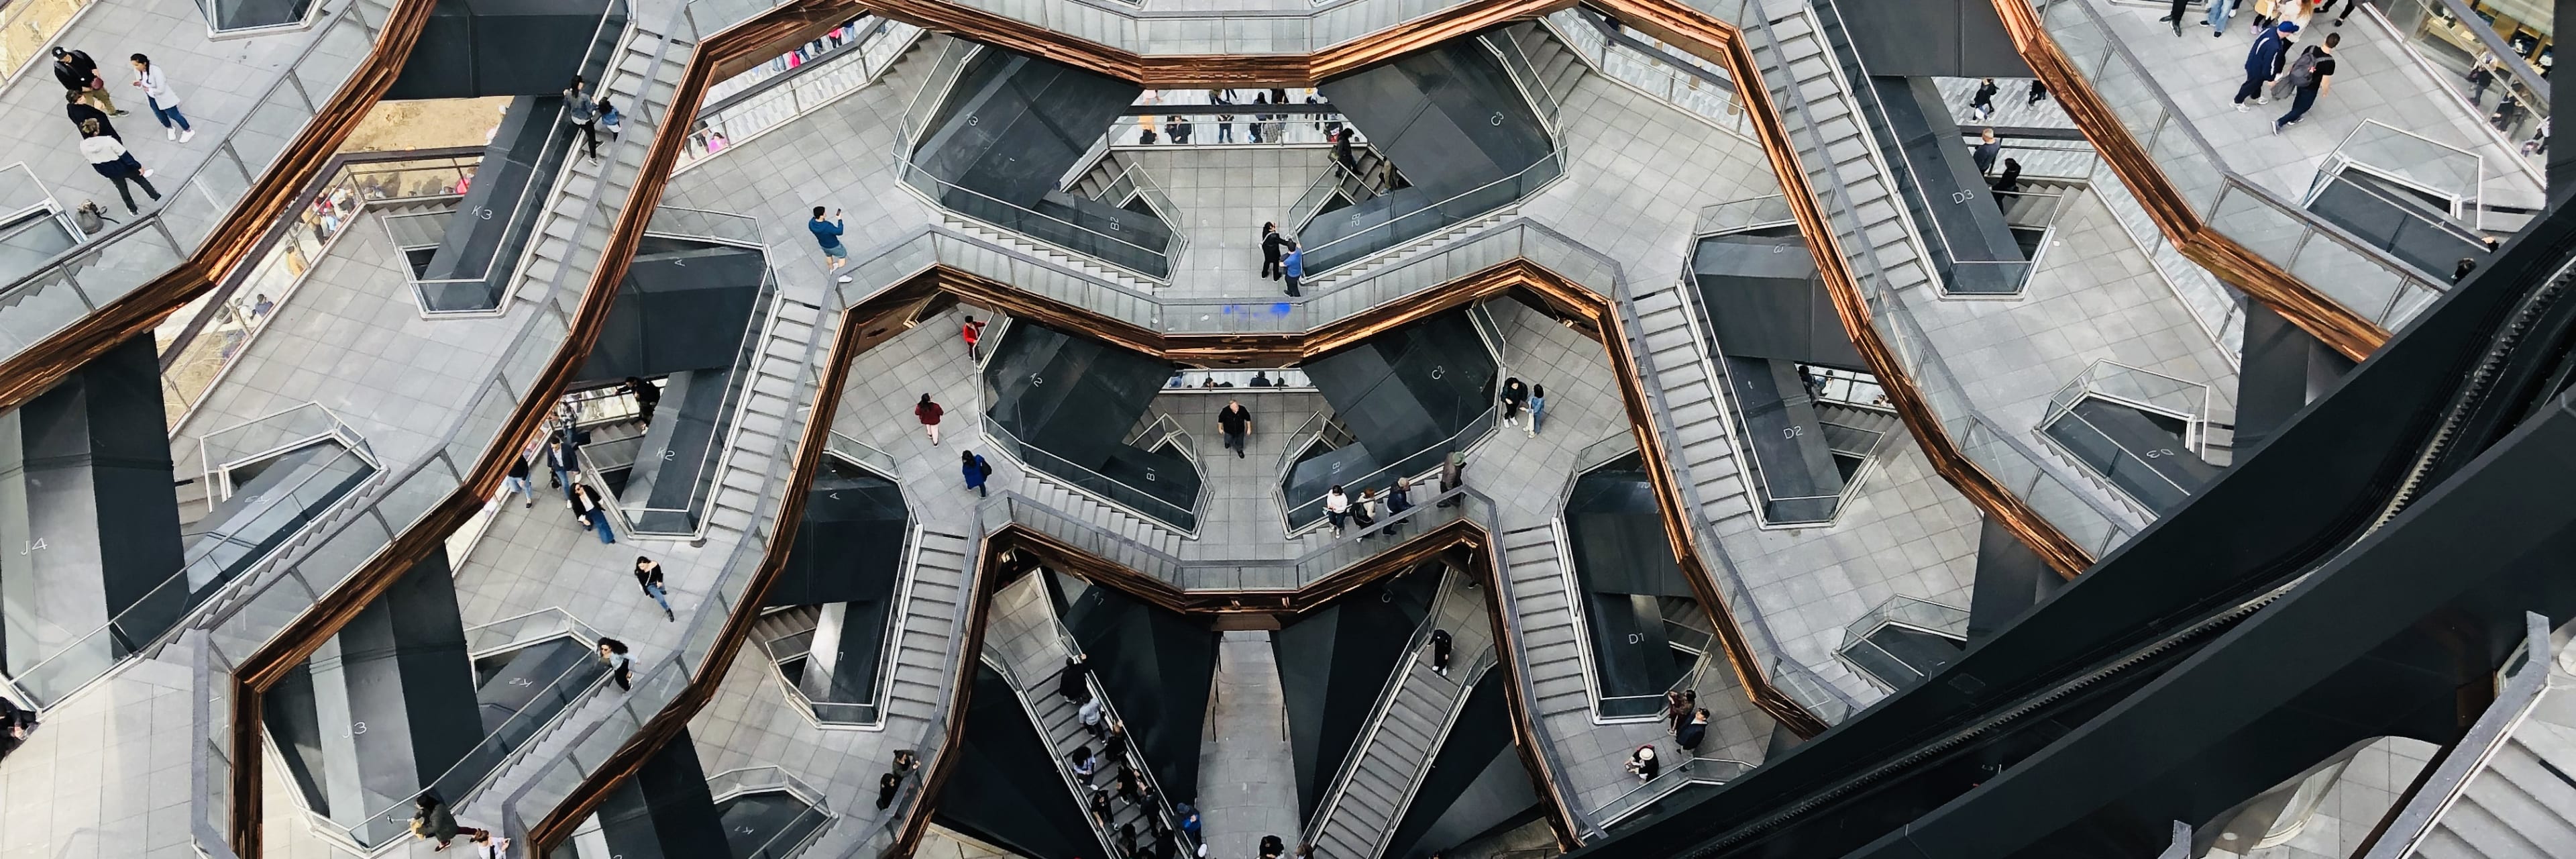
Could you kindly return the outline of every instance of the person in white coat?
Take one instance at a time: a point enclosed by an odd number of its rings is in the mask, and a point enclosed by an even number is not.
[[[169,139],[184,143],[193,138],[194,131],[180,109],[181,96],[169,85],[163,68],[153,65],[146,54],[136,53],[129,57],[137,75],[132,85],[143,90],[153,114],[165,128],[165,136]]]
[[[161,196],[147,178],[151,174],[113,137],[97,132],[95,119],[83,123],[83,133],[92,135],[80,140],[79,150],[96,172],[112,181],[130,214],[138,212],[128,183],[139,185],[150,198],[157,201]]]

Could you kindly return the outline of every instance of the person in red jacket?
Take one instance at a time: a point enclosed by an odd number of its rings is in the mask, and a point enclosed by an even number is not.
[[[986,327],[986,323],[979,321],[973,316],[967,315],[961,329],[961,337],[972,361],[981,362],[980,353],[978,347],[981,331]]]
[[[929,441],[935,446],[939,443],[939,424],[944,411],[940,405],[934,402],[929,394],[924,393],[914,411],[917,418],[923,426]]]

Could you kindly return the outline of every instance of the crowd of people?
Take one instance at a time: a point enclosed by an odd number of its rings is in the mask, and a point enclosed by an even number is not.
[[[66,115],[78,136],[78,150],[96,173],[112,182],[130,215],[140,212],[131,190],[138,187],[153,201],[162,197],[149,178],[155,173],[136,158],[112,120],[129,112],[117,108],[99,63],[84,51],[57,45],[51,49],[53,75],[65,91]],[[181,109],[181,95],[170,83],[167,71],[141,52],[129,55],[132,76],[127,85],[141,93],[157,121],[165,128],[165,139],[184,144],[194,137],[193,127]]]
[[[1696,690],[1667,691],[1665,717],[1668,733],[1673,736],[1675,749],[1682,768],[1688,769],[1706,738],[1711,711],[1697,705]],[[1663,773],[1664,762],[1654,743],[1648,743],[1633,751],[1626,763],[1626,769],[1642,781],[1651,781]]]

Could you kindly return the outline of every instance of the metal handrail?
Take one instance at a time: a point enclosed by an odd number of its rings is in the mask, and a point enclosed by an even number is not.
[[[1603,78],[1669,104],[1727,134],[1759,146],[1746,127],[1749,117],[1735,83],[1725,72],[1687,55],[1676,55],[1631,36],[1621,26],[1579,7],[1543,16],[1539,22]],[[1685,78],[1694,82],[1687,87],[1695,90],[1703,82],[1724,95],[1724,111],[1714,112],[1683,97],[1680,84]],[[1660,70],[1666,86],[1658,93],[1651,81],[1630,77],[1638,69]],[[1611,62],[1612,56],[1625,61],[1625,68]],[[1565,15],[1578,20],[1565,24]]]
[[[2524,664],[2501,683],[2492,701],[2455,744],[2434,763],[2418,788],[2388,823],[2384,832],[2359,859],[2401,859],[2415,854],[2415,848],[2457,801],[2548,693],[2552,671],[2552,630],[2549,619],[2539,614],[2525,612]]]
[[[1375,226],[1301,250],[1311,253],[1382,232],[1389,235],[1400,234],[1395,225],[1406,219],[1426,214],[1445,214],[1451,204],[1508,182],[1518,182],[1542,167],[1552,167],[1559,172],[1548,181],[1562,177],[1566,151],[1551,138],[1551,150],[1532,163],[1508,175],[1437,201],[1419,205],[1411,211],[1396,215]],[[1537,190],[1525,189],[1512,200],[1482,212],[1500,210],[1525,199]],[[1345,261],[1335,268],[1349,267],[1378,255],[1372,254]],[[1377,252],[1382,253],[1411,243],[1423,236],[1416,236]],[[1454,225],[1469,223],[1474,219],[1468,216],[1459,216]],[[1310,271],[1309,277],[1320,277],[1323,271]]]
[[[733,92],[714,98],[693,115],[679,163],[672,168],[675,175],[697,166],[726,149],[752,141],[834,101],[880,81],[899,57],[928,32],[921,28],[877,17],[866,33],[793,68],[767,76]],[[732,126],[735,118],[722,115],[736,108],[761,106],[782,97],[794,105],[771,123],[746,131]],[[862,66],[860,74],[846,87],[817,92],[811,87],[789,85],[811,79],[818,69],[835,66],[852,58]],[[889,33],[895,41],[882,66],[868,66]],[[711,152],[705,146],[710,132],[723,136],[724,145]],[[726,82],[761,73],[756,68]],[[819,99],[810,105],[804,101],[811,94]],[[871,16],[861,16],[857,21],[871,20]]]
[[[940,178],[921,167],[913,159],[908,138],[899,137],[894,152],[899,186],[918,196],[931,207],[979,222],[1004,233],[1042,242],[1046,240],[1009,225],[994,223],[970,212],[949,207],[942,198],[947,191],[961,192],[1005,209],[1059,224],[1070,229],[1133,249],[1140,253],[1169,260],[1176,255],[1185,230],[1173,228],[1165,248],[1155,249],[979,192]],[[1168,281],[1169,275],[1157,277],[1094,254],[1047,241],[1058,250],[1149,281]],[[925,179],[935,187],[924,189],[920,181]]]
[[[1205,491],[1203,479],[1190,505],[1186,508],[1027,443],[996,422],[986,420],[980,422],[980,429],[995,450],[1016,461],[1024,468],[1051,475],[1054,469],[1031,466],[1026,452],[1034,451],[1048,458],[1055,464],[1076,474],[1057,476],[1060,482],[1101,502],[1189,534],[1196,534],[1196,508]],[[1156,515],[1132,508],[1126,499],[1111,498],[1108,494],[1091,490],[1082,484],[1086,478],[1133,494],[1137,498],[1167,510],[1170,515]],[[1188,527],[1175,520],[1188,520]]]
[[[1592,810],[1595,825],[1605,829],[1616,825],[1682,788],[1692,785],[1721,785],[1757,766],[1740,760],[1693,755],[1664,770],[1654,780],[1647,780]],[[1730,770],[1728,777],[1718,777],[1712,773],[1721,770]]]
[[[1696,285],[1685,280],[1674,288],[1685,309],[1684,322],[1688,333],[1699,346],[1701,367],[1710,387],[1718,390],[1727,409],[1726,426],[1758,486],[1763,504],[1756,507],[1762,524],[1775,527],[1829,525],[1835,521],[1843,506],[1842,500],[1857,493],[1859,481],[1846,481],[1840,492],[1828,495],[1795,496],[1779,494],[1769,481],[1770,469],[1763,464],[1759,446],[1752,443],[1749,429],[1741,417],[1749,413],[1741,403],[1732,383],[1722,384],[1720,380],[1732,378],[1719,373],[1711,355],[1723,352],[1712,331],[1702,331],[1704,311],[1698,300]],[[1776,519],[1770,503],[1820,500],[1826,498],[1838,499],[1821,519],[1801,519],[1784,515]],[[1813,395],[1802,388],[1799,393]]]
[[[1461,718],[1467,705],[1473,698],[1473,690],[1486,674],[1499,665],[1501,657],[1498,648],[1488,648],[1465,667],[1459,693],[1451,704],[1448,715],[1441,723],[1441,731],[1430,740],[1433,751],[1426,752],[1422,761],[1407,779],[1403,794],[1392,807],[1398,809],[1410,809],[1431,769],[1436,765],[1438,749],[1445,745]],[[1372,855],[1384,855],[1389,844],[1396,835],[1397,827],[1391,826],[1379,832]]]
[[[711,439],[689,479],[689,494],[683,508],[641,507],[641,512],[677,515],[688,523],[688,531],[655,530],[641,533],[695,537],[703,533],[707,522],[696,512],[711,502],[716,490],[711,472],[717,477],[732,457],[750,407],[751,379],[761,358],[758,349],[772,339],[788,301],[780,292],[774,271],[764,271],[760,291],[770,296],[765,324],[756,327],[747,325],[734,354],[752,356],[751,364],[739,367],[727,380],[727,389],[718,409],[719,415],[730,415],[726,431]]]
[[[533,747],[535,739],[579,710],[578,704],[613,680],[614,671],[603,671],[585,681],[565,706],[548,715],[537,729],[525,735],[518,747],[505,751],[489,772],[475,778],[464,790],[442,793],[438,784],[476,760],[473,753],[506,733],[497,727],[455,763],[413,793],[400,798],[357,822],[341,824],[309,808],[303,808],[310,823],[327,834],[366,848],[378,847],[408,830],[404,828],[417,799],[425,795],[446,794],[439,797],[453,807],[478,793],[506,770],[519,749]],[[589,663],[577,663],[557,676],[536,696],[541,699],[575,677]],[[390,824],[393,830],[380,834],[366,830],[379,823]],[[525,714],[524,710],[503,723],[504,728]],[[289,792],[300,800],[301,791]]]
[[[1409,478],[1425,480],[1445,467],[1446,459],[1427,468],[1417,468],[1409,472],[1393,471],[1426,453],[1437,451],[1447,454],[1461,453],[1477,444],[1472,439],[1478,439],[1495,430],[1499,406],[1490,406],[1450,436],[1360,476],[1341,480],[1338,485],[1365,490],[1383,479],[1385,485],[1392,486],[1395,478]],[[1301,526],[1296,523],[1298,512],[1311,506],[1317,509],[1317,522],[1323,521],[1322,507],[1329,495],[1329,488],[1325,494],[1283,508],[1283,518],[1292,535],[1316,527],[1316,521]],[[1288,456],[1284,472],[1293,473],[1296,451],[1292,449]],[[1282,495],[1284,501],[1284,476]]]

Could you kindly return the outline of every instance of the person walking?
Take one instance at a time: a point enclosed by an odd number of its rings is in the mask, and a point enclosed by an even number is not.
[[[608,666],[614,680],[622,691],[631,691],[632,655],[628,645],[619,640],[602,636],[598,640],[597,649],[602,663]]]
[[[1448,496],[1454,491],[1463,487],[1463,471],[1465,458],[1463,452],[1452,451],[1443,467],[1438,486],[1441,495]],[[1436,503],[1435,507],[1450,507],[1460,502],[1457,497],[1445,497]]]
[[[586,157],[593,162],[599,160],[597,123],[598,113],[596,104],[587,94],[583,78],[576,74],[571,84],[563,93],[567,111],[567,118],[582,134]]]
[[[189,122],[179,109],[181,98],[174,88],[169,86],[164,70],[153,65],[146,54],[136,53],[129,57],[138,77],[130,84],[142,90],[147,98],[147,104],[164,128],[166,138],[184,144],[193,138],[193,130]]]
[[[2018,192],[2018,182],[2023,168],[2016,158],[2004,158],[2004,170],[1991,185],[1991,189],[1994,193],[1999,207],[2005,204],[2002,195]]]
[[[1664,716],[1668,733],[1677,733],[1684,723],[1690,708],[1684,700],[1682,690],[1668,690],[1665,696],[1666,706]]]
[[[1648,744],[1640,747],[1633,753],[1626,764],[1626,769],[1639,777],[1641,781],[1650,781],[1660,775],[1661,764],[1652,745]]]
[[[102,133],[94,120],[85,122],[81,126],[84,136],[77,148],[95,171],[113,183],[129,214],[138,214],[139,210],[129,188],[129,182],[140,187],[151,200],[158,201],[162,197],[148,180],[152,172],[144,168],[116,138]]]
[[[1369,535],[1369,529],[1376,523],[1376,502],[1371,490],[1363,489],[1351,505],[1349,510],[1354,527],[1360,531],[1360,537],[1365,540]]]
[[[2244,66],[2246,77],[2233,99],[2236,109],[2241,113],[2250,109],[2245,103],[2248,98],[2255,98],[2258,104],[2269,104],[2269,97],[2263,95],[2263,87],[2280,74],[2285,64],[2291,39],[2299,30],[2298,24],[2283,22],[2261,32],[2250,47]]]
[[[1344,532],[1350,501],[1344,491],[1344,487],[1335,483],[1329,489],[1323,500],[1323,507],[1336,536],[1340,535]]]
[[[1543,384],[1531,386],[1528,403],[1529,417],[1526,428],[1528,437],[1533,438],[1538,434],[1543,414],[1545,397]]]
[[[1504,426],[1515,426],[1519,416],[1526,406],[1528,395],[1527,387],[1517,377],[1507,378],[1499,392],[1499,397],[1502,414],[1501,421]]]
[[[2479,264],[2474,257],[2463,257],[2456,263],[2453,279],[2455,284],[2460,282],[2477,269]]]
[[[1676,731],[1676,743],[1686,753],[1683,757],[1683,765],[1687,767],[1705,738],[1708,727],[1709,711],[1703,708],[1695,708],[1689,720]]]
[[[474,859],[506,859],[508,849],[512,842],[507,838],[494,835],[489,829],[475,829],[469,839],[469,847],[473,852]]]
[[[977,491],[980,497],[988,497],[987,483],[992,470],[988,462],[982,457],[968,450],[961,453],[961,470],[967,488]]]
[[[107,114],[83,100],[79,93],[66,93],[66,115],[81,138],[104,136],[115,138],[121,142],[121,135],[113,125]]]
[[[83,51],[56,46],[50,51],[54,59],[53,71],[58,81],[68,92],[114,116],[123,116],[128,112],[116,109],[98,72],[98,64]]]
[[[675,621],[676,617],[667,598],[667,590],[661,565],[645,556],[638,555],[632,572],[644,593],[658,604],[666,615],[666,621]]]
[[[1302,250],[1295,241],[1291,240],[1287,244],[1288,251],[1282,261],[1282,270],[1286,287],[1285,294],[1293,297],[1301,295],[1300,284],[1305,272],[1303,263]]]
[[[1285,274],[1281,263],[1286,248],[1291,242],[1277,231],[1275,222],[1265,222],[1262,229],[1261,247],[1263,256],[1263,266],[1259,277],[1276,280]]]
[[[459,836],[461,829],[452,812],[435,794],[425,793],[415,799],[416,809],[410,820],[410,829],[417,838],[435,841],[434,852],[447,850],[452,840]]]
[[[2243,0],[2211,0],[2204,21],[2213,29],[2213,37],[2224,37],[2228,23]]]
[[[523,509],[533,507],[534,500],[532,483],[530,479],[531,469],[529,459],[524,456],[514,456],[503,485],[503,497],[511,493],[521,494],[526,500]]]
[[[638,408],[638,421],[647,426],[650,425],[661,398],[661,391],[659,387],[641,377],[631,376],[625,379],[621,387],[623,392],[634,398]]]
[[[2026,92],[2026,105],[2033,105],[2049,97],[2050,92],[2045,83],[2033,77]]]
[[[834,209],[830,219],[824,218],[825,207],[814,206],[808,226],[827,258],[827,273],[837,272],[847,261],[847,251],[840,238],[845,232],[844,220],[840,210]],[[847,274],[837,278],[838,283],[850,283],[854,279]]]
[[[961,327],[960,335],[972,362],[981,363],[979,344],[980,337],[987,324],[967,314]]]
[[[1385,532],[1392,537],[1400,535],[1403,527],[1402,514],[1413,507],[1410,492],[1409,478],[1399,477],[1386,493],[1387,514],[1389,522]]]
[[[2000,155],[2001,145],[1993,128],[1986,128],[1981,131],[1979,142],[1972,147],[1972,160],[1981,175],[1991,174]]]
[[[2314,53],[2302,58],[2298,68],[2294,68],[2283,82],[2293,85],[2291,109],[2275,121],[2272,131],[2277,135],[2285,128],[2302,120],[2318,99],[2330,88],[2332,75],[2337,71],[2337,61],[2334,52],[2340,41],[2340,33],[2328,34],[2322,44],[2309,49]]]
[[[2495,110],[2489,116],[2489,123],[2498,130],[2509,135],[2514,133],[2514,127],[2524,111],[2519,98],[2513,93],[2508,91],[2500,97]]]
[[[1435,628],[1429,637],[1432,655],[1432,669],[1443,678],[1449,675],[1449,664],[1453,650],[1453,636],[1443,628]]]
[[[1059,674],[1059,695],[1078,704],[1092,697],[1088,682],[1090,670],[1085,655],[1075,654],[1068,657],[1066,665]]]
[[[1238,401],[1230,399],[1217,416],[1226,447],[1235,452],[1239,458],[1245,458],[1248,436],[1253,426],[1253,420],[1247,408]]]
[[[2473,106],[2482,106],[2483,94],[2495,80],[2495,73],[2488,64],[2481,62],[2472,68],[2465,77],[2472,86],[2472,90],[2468,97],[2469,103]]]
[[[2165,16],[2158,18],[2158,22],[2171,22],[2174,35],[2178,36],[2182,35],[2185,8],[2188,0],[2171,0],[2169,13]]]
[[[1983,78],[1973,95],[1968,106],[1973,121],[1983,122],[1990,118],[1994,108],[1992,100],[2000,89],[1992,77]]]
[[[924,393],[914,409],[914,414],[921,424],[930,443],[935,446],[939,443],[939,428],[944,409],[933,401],[930,394]]]
[[[602,544],[614,544],[615,540],[603,505],[594,490],[586,484],[576,483],[573,489],[574,497],[574,509],[578,517],[585,522],[584,527],[596,535]]]
[[[560,436],[549,438],[544,455],[552,476],[552,488],[567,488],[567,495],[570,496],[571,474],[574,469],[574,457]]]
[[[599,128],[612,142],[621,139],[622,133],[623,115],[607,97],[603,96],[596,100],[594,106]]]

